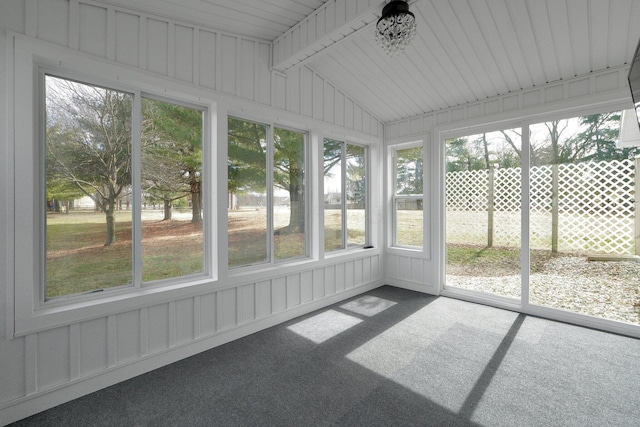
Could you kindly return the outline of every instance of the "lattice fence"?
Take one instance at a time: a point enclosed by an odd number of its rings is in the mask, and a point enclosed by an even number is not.
[[[579,251],[618,254],[635,254],[635,163],[632,159],[622,161],[594,162],[535,167],[531,168],[530,201],[530,243],[532,249],[556,249],[560,251]],[[447,242],[452,243],[462,243],[479,245],[520,246],[521,172],[520,168],[477,171],[451,172],[446,176]]]

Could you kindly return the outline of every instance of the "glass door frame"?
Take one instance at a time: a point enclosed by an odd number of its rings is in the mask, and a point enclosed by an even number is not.
[[[435,132],[438,136],[438,144],[433,144],[431,158],[435,169],[439,171],[433,184],[438,186],[432,190],[437,194],[438,214],[433,218],[439,231],[434,242],[435,251],[439,259],[434,270],[434,277],[439,286],[439,295],[492,306],[535,316],[619,334],[640,338],[640,326],[545,306],[530,303],[530,263],[531,259],[530,242],[530,130],[531,125],[548,121],[566,119],[609,111],[622,110],[627,107],[618,103],[610,103],[609,105],[576,109],[568,109],[560,113],[533,116],[522,120],[506,121],[489,125],[472,126],[456,129],[440,129]],[[514,129],[521,128],[521,225],[520,264],[521,286],[521,296],[519,300],[472,290],[450,287],[446,285],[446,177],[446,140],[448,139],[504,129]]]

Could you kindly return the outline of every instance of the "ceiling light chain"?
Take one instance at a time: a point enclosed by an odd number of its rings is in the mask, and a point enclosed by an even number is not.
[[[384,6],[381,17],[376,24],[375,35],[375,40],[389,56],[394,56],[403,52],[415,35],[416,31],[415,15],[409,11],[409,7],[407,2],[403,0],[393,0]]]

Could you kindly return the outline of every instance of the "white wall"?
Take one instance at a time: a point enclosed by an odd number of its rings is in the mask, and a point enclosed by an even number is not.
[[[279,268],[239,275],[219,269],[218,281],[138,298],[135,303],[126,302],[104,313],[98,310],[84,318],[15,335],[14,305],[16,270],[14,203],[19,172],[12,169],[17,147],[21,147],[20,135],[33,135],[19,129],[25,118],[15,118],[17,99],[29,93],[14,93],[17,56],[26,52],[49,63],[59,60],[61,66],[97,69],[104,66],[107,75],[148,77],[148,84],[204,98],[218,103],[218,113],[242,113],[309,130],[317,148],[324,134],[370,145],[375,168],[381,167],[382,124],[363,107],[324,78],[304,66],[286,76],[270,71],[270,44],[105,5],[94,1],[62,0],[3,1],[0,16],[0,201],[0,346],[0,426],[52,406],[359,293],[381,285],[383,275],[381,234],[375,230],[382,229],[381,197],[373,193],[371,213],[374,249],[323,258],[316,226],[314,259]],[[217,187],[218,234],[226,234],[224,182]],[[219,159],[218,171],[226,171],[226,159]],[[382,186],[382,176],[375,176],[372,187]],[[320,225],[321,213],[314,213],[313,221]],[[221,252],[227,240],[220,237]]]

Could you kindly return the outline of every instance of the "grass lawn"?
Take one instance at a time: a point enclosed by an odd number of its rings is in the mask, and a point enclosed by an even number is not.
[[[116,219],[116,242],[109,246],[104,246],[106,234],[105,215],[100,213],[81,212],[68,214],[48,214],[47,225],[46,297],[50,298],[128,285],[132,285],[132,253],[131,212],[118,212]],[[203,268],[202,224],[193,224],[188,220],[159,221],[143,218],[142,228],[143,238],[142,242],[143,260],[142,278],[144,282],[182,276],[201,272]]]

